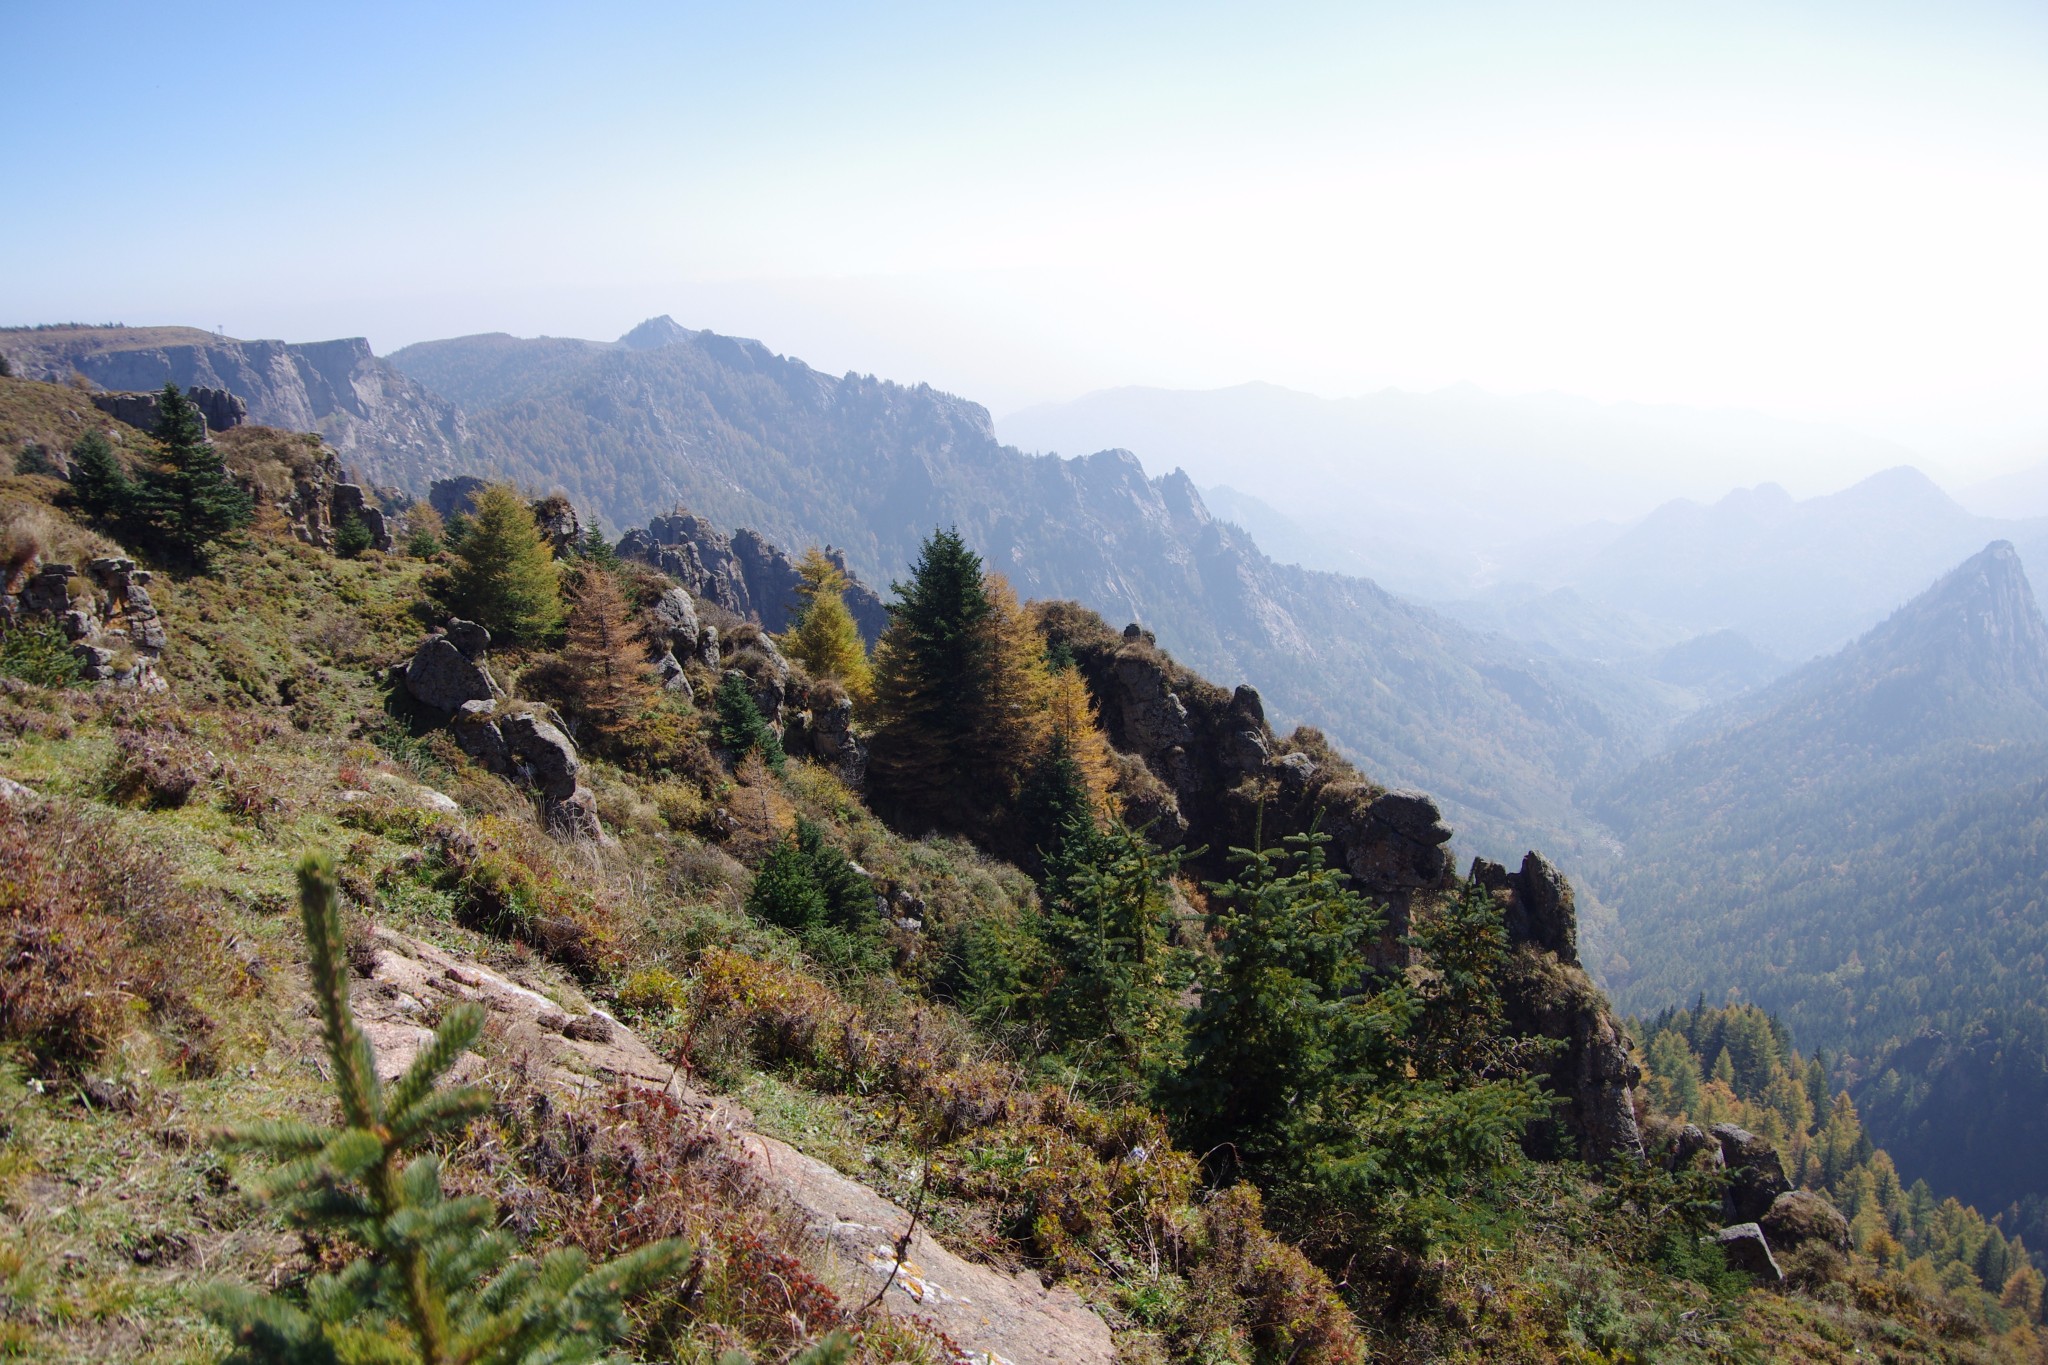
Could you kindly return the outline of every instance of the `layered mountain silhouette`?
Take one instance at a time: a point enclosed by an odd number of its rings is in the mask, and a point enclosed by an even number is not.
[[[830,377],[753,341],[688,330],[660,317],[613,343],[483,336],[424,343],[394,353],[391,363],[464,407],[479,463],[538,487],[559,487],[618,526],[634,526],[680,502],[720,524],[752,527],[785,546],[825,541],[843,549],[861,578],[883,585],[901,576],[934,526],[953,526],[1027,597],[1071,597],[1117,621],[1138,621],[1198,668],[1253,680],[1278,718],[1320,726],[1380,780],[1431,789],[1477,845],[1514,856],[1530,845],[1570,851],[1591,837],[1570,803],[1573,786],[1631,760],[1672,707],[1639,678],[1574,664],[1478,633],[1360,579],[1273,563],[1244,531],[1212,516],[1192,480],[1178,472],[1152,479],[1130,452],[1107,450],[1075,459],[1026,455],[998,441],[985,408],[943,392],[853,374]]]
[[[20,376],[62,383],[77,375],[108,391],[153,391],[167,383],[226,390],[245,400],[250,422],[291,430],[318,431],[361,473],[377,483],[423,490],[432,479],[462,472],[466,432],[459,408],[373,354],[367,341],[360,337],[321,342],[244,341],[185,326],[149,328],[68,326],[8,329],[0,335],[0,347]]]
[[[2037,1237],[2043,1180],[2033,1159],[2048,1128],[2040,985],[2048,953],[2048,632],[2014,546],[2001,540],[1983,549],[1841,652],[1809,664],[1758,694],[1694,719],[1679,744],[1600,791],[1595,804],[1626,846],[1600,885],[1619,916],[1618,948],[1605,965],[1624,1007],[1650,1008],[1729,988],[1782,1016],[1802,1042],[1831,1050],[1853,1081],[1872,1133],[1903,1165],[1986,1207],[2027,1206]],[[1982,1129],[1992,1089],[2006,1123]],[[1952,1107],[1963,1089],[1978,1096],[1967,1111]],[[1966,1143],[1956,1125],[1978,1128]]]
[[[1734,491],[1710,505],[1681,500],[1666,504],[1618,535],[1606,538],[1577,560],[1525,566],[1535,578],[1544,575],[1600,602],[1693,632],[1733,629],[1771,653],[1796,662],[1838,648],[1868,628],[1932,577],[1991,539],[2011,539],[2029,562],[2048,565],[2048,523],[1984,518],[1967,511],[1918,470],[1903,466],[1876,473],[1835,494],[1799,500],[1774,483]]]

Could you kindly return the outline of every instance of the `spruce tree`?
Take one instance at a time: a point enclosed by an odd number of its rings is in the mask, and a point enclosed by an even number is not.
[[[566,647],[562,656],[568,680],[570,705],[606,740],[618,740],[632,724],[653,709],[659,695],[650,678],[645,644],[632,620],[629,606],[615,576],[601,567],[586,565],[572,577]]]
[[[873,694],[872,674],[865,646],[842,597],[848,579],[821,550],[813,546],[799,563],[798,612],[783,640],[784,648],[816,677],[838,679],[858,706],[868,706]]]
[[[768,723],[754,700],[744,675],[735,670],[726,673],[714,693],[713,702],[718,740],[736,761],[752,751],[758,751],[771,770],[781,774],[785,766],[786,756],[779,737]]]
[[[350,512],[334,527],[333,547],[337,558],[354,559],[373,546],[374,538],[369,528],[357,514]]]
[[[1170,945],[1172,902],[1169,887],[1179,856],[1158,851],[1141,835],[1115,820],[1098,830],[1086,807],[1069,812],[1065,834],[1047,860],[1042,918],[1046,940],[1061,968],[1049,993],[1048,1010],[1057,1047],[1088,1052],[1089,1072],[1123,1082],[1149,1081],[1178,1049],[1181,1018],[1178,996],[1188,983],[1187,956]]]
[[[967,699],[977,687],[988,642],[983,628],[991,609],[983,582],[982,563],[955,530],[937,530],[925,541],[908,583],[895,584],[890,624],[878,644],[874,665],[877,725],[871,745],[868,785],[877,802],[920,824],[954,824],[970,779],[962,770],[974,743],[978,717]]]
[[[163,453],[162,465],[143,474],[137,502],[158,546],[170,556],[203,568],[214,545],[249,523],[253,516],[253,498],[231,481],[218,449],[208,440],[201,414],[173,383],[166,383],[160,396],[158,419],[153,434]]]
[[[101,431],[91,430],[80,437],[71,448],[72,466],[71,482],[73,494],[82,510],[92,517],[111,523],[123,523],[133,514],[136,491],[111,444]]]
[[[1355,1240],[1389,1216],[1422,1220],[1397,1235],[1428,1238],[1430,1220],[1474,1194],[1470,1185],[1516,1155],[1521,1133],[1546,1107],[1535,1081],[1521,1075],[1419,1074],[1416,1029],[1426,1004],[1404,977],[1372,973],[1369,955],[1385,924],[1382,914],[1325,862],[1326,835],[1290,835],[1285,850],[1236,850],[1242,869],[1236,879],[1209,887],[1221,910],[1222,943],[1204,979],[1201,1002],[1190,1021],[1187,1068],[1169,1087],[1192,1145],[1206,1151],[1226,1146],[1281,1206]]]
[[[597,567],[608,569],[616,567],[619,561],[615,548],[606,538],[596,514],[591,512],[585,517],[586,529],[576,549],[577,556]]]
[[[491,484],[475,493],[472,513],[452,548],[455,561],[446,588],[447,605],[456,614],[481,623],[502,639],[533,643],[554,638],[563,620],[558,565],[537,526],[530,506],[507,484]]]
[[[445,1196],[433,1142],[457,1137],[491,1102],[477,1087],[443,1088],[441,1079],[482,1032],[484,1011],[469,1001],[452,1007],[404,1075],[388,1087],[379,1080],[370,1044],[352,1018],[344,937],[332,858],[312,854],[299,868],[300,898],[315,999],[342,1112],[340,1126],[323,1128],[292,1120],[269,1120],[225,1135],[227,1145],[267,1154],[280,1162],[257,1186],[303,1230],[339,1238],[360,1253],[338,1271],[316,1275],[307,1286],[304,1307],[242,1287],[218,1286],[209,1294],[208,1313],[232,1335],[231,1365],[335,1365],[348,1360],[402,1365],[573,1365],[600,1360],[626,1327],[620,1300],[680,1274],[692,1259],[687,1246],[675,1240],[653,1243],[595,1268],[580,1249],[557,1250],[538,1260],[518,1259],[487,1198]]]
[[[937,532],[926,542],[911,583],[895,585],[898,599],[876,654],[876,728],[871,747],[869,786],[879,805],[913,825],[964,830],[1014,846],[1019,842],[1012,815],[1021,784],[1051,739],[1052,682],[1046,670],[1043,644],[1003,578],[983,573],[980,561],[954,532]]]

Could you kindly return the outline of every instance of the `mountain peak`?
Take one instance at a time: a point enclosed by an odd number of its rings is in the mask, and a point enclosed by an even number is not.
[[[633,350],[654,350],[688,338],[692,334],[674,322],[669,315],[664,314],[646,320],[619,338],[620,345]]]
[[[1949,672],[1962,670],[1984,685],[2022,688],[2048,700],[2048,632],[2018,553],[2011,541],[1997,540],[1957,567],[1859,641],[1852,651],[1881,666],[1917,666]]]

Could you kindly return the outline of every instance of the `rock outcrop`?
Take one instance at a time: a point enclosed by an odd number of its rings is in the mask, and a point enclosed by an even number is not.
[[[91,559],[82,575],[73,563],[36,562],[19,578],[17,592],[0,594],[0,621],[10,625],[27,618],[54,622],[65,634],[83,681],[159,692],[168,686],[157,667],[167,644],[167,634],[149,591],[154,576],[126,557],[110,556]]]
[[[1758,1223],[1774,1248],[1789,1250],[1811,1242],[1820,1242],[1845,1255],[1851,1250],[1851,1228],[1848,1220],[1825,1196],[1799,1188],[1779,1194]]]
[[[1430,797],[1414,791],[1386,791],[1363,779],[1314,732],[1303,730],[1284,740],[1271,731],[1258,691],[1246,685],[1227,692],[1171,660],[1135,623],[1117,635],[1095,615],[1067,602],[1042,606],[1040,618],[1054,644],[1071,654],[1087,679],[1112,746],[1138,763],[1125,783],[1127,803],[1141,823],[1150,822],[1156,841],[1206,847],[1203,870],[1224,873],[1226,850],[1318,827],[1330,837],[1329,861],[1349,872],[1363,891],[1388,905],[1389,924],[1379,955],[1383,966],[1402,962],[1411,906],[1416,894],[1448,889],[1456,879],[1445,846],[1453,835]]]
[[[1051,642],[1072,656],[1088,680],[1106,735],[1123,756],[1126,817],[1151,829],[1156,842],[1205,847],[1198,870],[1225,874],[1224,852],[1315,829],[1330,837],[1327,855],[1365,894],[1387,906],[1388,925],[1372,964],[1381,971],[1406,967],[1415,908],[1454,890],[1458,882],[1446,848],[1453,834],[1432,798],[1419,791],[1382,789],[1360,775],[1315,731],[1302,729],[1283,739],[1268,725],[1259,693],[1245,685],[1227,693],[1160,652],[1149,631],[1135,624],[1113,633],[1099,617],[1071,603],[1051,603],[1036,609]],[[1515,874],[1482,859],[1471,878],[1496,895],[1515,952],[1501,988],[1509,1025],[1520,1034],[1562,1042],[1539,1072],[1562,1101],[1555,1119],[1534,1124],[1525,1141],[1535,1155],[1642,1159],[1643,1145],[1630,1093],[1641,1078],[1629,1038],[1577,961],[1574,897],[1567,879],[1533,851]]]
[[[1782,1283],[1783,1275],[1764,1233],[1756,1222],[1746,1222],[1724,1228],[1717,1234],[1715,1240],[1730,1267],[1752,1275],[1769,1284]]]
[[[409,662],[401,667],[398,678],[413,701],[451,718],[469,702],[490,702],[503,693],[491,676],[485,655],[491,636],[481,625],[452,618],[443,630],[424,639]]]
[[[794,559],[751,530],[741,529],[728,536],[703,519],[679,507],[672,515],[654,518],[646,528],[627,531],[617,546],[620,556],[643,562],[677,580],[697,596],[774,633],[786,630],[800,580]],[[887,612],[879,597],[854,576],[843,553],[827,547],[826,552],[850,581],[842,596],[862,635],[871,646],[887,625]]]
[[[242,425],[248,418],[248,406],[242,399],[224,389],[199,386],[185,391],[185,396],[199,412],[209,432],[223,432]],[[93,394],[91,402],[102,412],[146,432],[153,431],[160,417],[161,391],[130,393],[125,392]]]
[[[394,545],[388,518],[368,488],[351,480],[336,451],[316,433],[289,432],[246,424],[219,436],[216,442],[232,477],[263,506],[275,509],[299,541],[325,549],[334,548],[336,529],[352,518],[364,525],[373,548],[388,552]]]
[[[1549,1159],[1579,1156],[1597,1162],[1620,1158],[1642,1160],[1644,1148],[1631,1094],[1641,1080],[1641,1069],[1633,1058],[1633,1044],[1584,970],[1528,942],[1511,957],[1501,989],[1505,1020],[1517,1035],[1562,1041],[1564,1048],[1534,1069],[1562,1102],[1553,1118],[1536,1121],[1525,1136],[1524,1146],[1533,1156]]]
[[[593,794],[580,781],[580,759],[574,743],[561,729],[530,710],[502,710],[494,699],[473,699],[463,703],[452,718],[450,727],[459,747],[491,771],[534,790],[541,797],[543,818],[551,832],[565,837],[605,840]]]
[[[1723,1198],[1723,1219],[1730,1224],[1759,1222],[1768,1215],[1779,1197],[1793,1189],[1784,1172],[1781,1159],[1774,1144],[1731,1123],[1715,1124],[1709,1131],[1719,1145],[1729,1179]]]
[[[291,431],[319,432],[350,462],[379,484],[418,488],[458,467],[469,435],[461,411],[374,355],[364,338],[295,344],[272,340],[243,341],[189,328],[52,328],[22,335],[9,354],[21,376],[63,383],[75,371],[104,390],[149,393],[172,381],[188,391],[197,388],[223,392],[244,403],[248,421]]]
[[[368,980],[356,988],[355,1016],[373,1048],[381,1077],[400,1076],[432,1034],[427,1021],[459,1001],[474,1001],[489,1013],[485,1036],[518,1056],[505,1059],[573,1093],[601,1096],[617,1085],[664,1093],[698,1116],[711,1140],[722,1145],[765,1198],[783,1202],[810,1231],[806,1260],[846,1302],[858,1305],[883,1290],[877,1309],[929,1319],[960,1346],[964,1360],[1032,1365],[1112,1365],[1117,1357],[1109,1329],[1070,1288],[1043,1285],[1033,1273],[1010,1274],[966,1261],[918,1226],[900,1263],[895,1248],[914,1220],[909,1211],[819,1161],[755,1130],[747,1111],[691,1088],[629,1028],[601,1011],[567,1011],[543,994],[477,962],[380,927]],[[471,1055],[456,1074],[473,1077],[486,1069],[488,1060]]]
[[[1567,965],[1578,966],[1575,901],[1569,881],[1538,852],[1529,851],[1517,872],[1509,873],[1503,865],[1479,857],[1474,860],[1469,879],[1498,894],[1506,893],[1505,916],[1510,944],[1529,944],[1551,953]]]

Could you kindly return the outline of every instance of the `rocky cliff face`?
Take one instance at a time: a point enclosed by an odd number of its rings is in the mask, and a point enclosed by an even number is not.
[[[634,529],[622,537],[617,548],[620,556],[642,562],[672,577],[697,596],[777,634],[787,628],[790,609],[795,605],[800,577],[794,560],[753,530],[741,528],[729,537],[704,519],[680,508],[670,515],[654,518],[645,530]],[[866,641],[871,647],[888,624],[888,614],[880,598],[853,575],[843,552],[828,547],[827,553],[850,579],[842,597]]]
[[[1409,962],[1404,940],[1428,900],[1448,894],[1458,885],[1446,846],[1453,835],[1431,797],[1416,791],[1384,789],[1361,775],[1312,729],[1278,737],[1267,722],[1258,692],[1244,685],[1229,693],[1174,662],[1139,625],[1114,633],[1098,616],[1070,602],[1036,608],[1051,641],[1071,654],[1087,679],[1107,735],[1124,760],[1120,780],[1132,824],[1149,825],[1158,843],[1206,847],[1196,866],[1220,874],[1226,850],[1318,828],[1330,837],[1328,859],[1388,910],[1388,930],[1378,949],[1378,967],[1397,970]],[[1562,1102],[1555,1118],[1533,1127],[1526,1142],[1538,1155],[1640,1158],[1644,1150],[1630,1093],[1641,1078],[1630,1041],[1578,961],[1575,902],[1570,882],[1539,853],[1529,852],[1516,872],[1481,858],[1468,879],[1495,896],[1514,956],[1501,984],[1509,1025],[1519,1033],[1563,1044],[1539,1066],[1539,1073]]]
[[[64,328],[11,333],[6,349],[19,374],[59,382],[77,372],[101,389],[118,392],[155,390],[167,382],[220,391],[244,403],[249,421],[277,428],[321,433],[345,460],[377,483],[422,487],[435,476],[453,472],[468,434],[460,411],[401,372],[375,357],[362,337],[298,345],[272,340],[241,341],[191,329]]]

